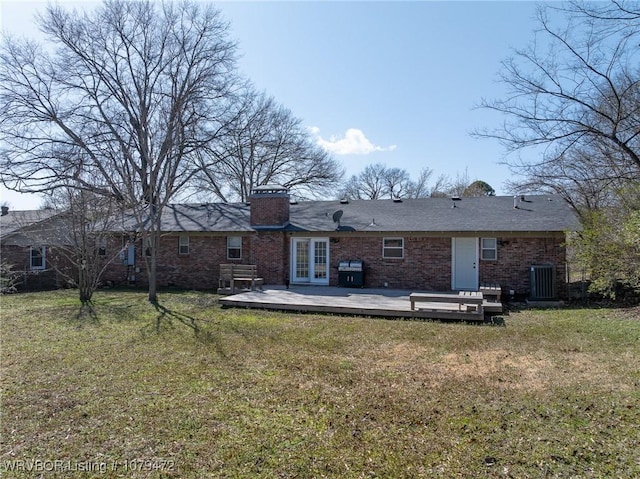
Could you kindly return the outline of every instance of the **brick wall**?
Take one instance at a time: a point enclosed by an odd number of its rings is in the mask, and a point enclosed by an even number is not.
[[[74,269],[67,259],[57,251],[55,247],[46,246],[45,259],[45,269],[31,269],[30,246],[6,245],[2,245],[1,250],[2,261],[10,265],[12,270],[16,275],[16,288],[20,290],[44,290],[62,288],[68,286],[71,277],[71,280],[76,277],[76,273]]]
[[[226,235],[189,235],[189,254],[183,255],[178,253],[179,235],[162,236],[158,261],[158,285],[210,290],[217,289],[220,263],[258,264],[258,272],[267,284],[283,285],[289,278],[289,256],[291,235],[280,231],[260,231],[242,234],[242,258],[238,260],[227,260]],[[338,265],[340,260],[363,259],[365,266],[365,287],[408,289],[447,291],[451,289],[451,268],[452,240],[448,237],[404,236],[404,257],[400,259],[382,259],[382,236],[375,235],[349,236],[330,237],[330,285],[338,286]],[[532,264],[554,264],[556,268],[556,279],[559,295],[563,297],[566,266],[564,240],[562,236],[545,238],[527,237],[498,237],[497,261],[479,261],[479,282],[498,282],[506,293],[511,289],[524,296],[529,293],[529,269]],[[127,269],[118,258],[112,264],[104,278],[119,283],[126,283]],[[141,249],[138,244],[136,255],[136,265],[141,271],[136,274],[136,285],[146,285],[146,271]],[[111,248],[121,248],[121,238],[116,238]]]
[[[24,271],[30,269],[30,247],[2,244],[0,252],[2,261],[12,265],[14,271]]]
[[[249,257],[250,263],[258,265],[258,274],[264,278],[265,284],[279,285],[283,285],[288,278],[289,266],[289,246],[287,238],[283,232],[275,231],[261,231],[248,237],[248,241],[250,252]]]
[[[426,238],[404,237],[404,259],[382,259],[382,236],[345,237],[335,238],[330,241],[331,255],[331,267],[330,284],[338,285],[338,263],[342,260],[348,260],[359,259],[364,261],[365,272],[364,277],[366,287],[380,288],[385,287],[401,289],[421,289],[445,291],[450,289],[451,281],[451,238]]]
[[[122,260],[119,255],[119,253],[123,247],[123,240],[121,235],[115,235],[107,238],[106,251],[105,260],[110,261],[108,268],[104,272],[102,278],[103,283],[107,283],[111,284],[120,285],[128,284],[128,275],[136,273],[132,268],[131,272],[127,267],[123,265]]]
[[[189,252],[185,254],[179,254],[179,235],[170,235],[161,238],[159,252],[157,260],[157,274],[158,286],[178,286],[193,289],[218,289],[219,267],[220,263],[242,262],[242,258],[238,260],[227,260],[227,241],[226,236],[211,236],[189,235]],[[246,251],[246,247],[243,243],[243,258]]]
[[[554,264],[556,269],[556,283],[559,296],[563,298],[566,294],[566,290],[563,286],[566,280],[566,249],[564,245],[565,241],[564,237],[536,238],[498,237],[498,257],[496,261],[480,261],[479,282],[497,282],[503,287],[503,291],[507,293],[513,289],[517,295],[528,295],[530,291],[529,278],[531,265],[538,264]]]
[[[242,234],[242,257],[238,259],[227,259],[227,235],[189,235],[189,254],[179,254],[179,234],[166,235],[161,238],[157,264],[157,286],[174,286],[191,289],[214,290],[218,287],[220,264],[230,263],[258,265],[258,274],[265,279],[265,284],[284,284],[283,266],[287,256],[284,234],[280,232],[264,232]],[[118,284],[129,284],[129,276],[135,276],[134,284],[144,286],[148,284],[145,258],[139,240],[136,244],[136,265],[130,267],[123,264],[119,257],[115,258],[102,279]],[[121,238],[109,239],[108,247],[109,255],[115,254],[122,246]]]
[[[407,289],[419,289],[445,291],[450,290],[452,281],[451,260],[452,249],[450,237],[404,237],[404,259],[382,259],[382,236],[370,237],[347,237],[333,238],[330,243],[331,253],[331,269],[330,284],[338,285],[338,264],[340,260],[362,259],[365,264],[365,287],[380,288],[385,287]],[[566,252],[564,246],[564,238],[559,236],[547,238],[523,237],[498,237],[498,259],[494,261],[479,261],[479,282],[498,282],[507,293],[511,288],[518,294],[524,295],[529,293],[529,269],[532,264],[554,264],[556,268],[556,283],[558,287],[558,292],[562,297],[566,271]]]

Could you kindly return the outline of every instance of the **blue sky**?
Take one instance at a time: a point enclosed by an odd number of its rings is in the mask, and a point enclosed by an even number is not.
[[[504,119],[494,113],[473,108],[484,98],[504,98],[506,88],[497,81],[501,62],[516,48],[524,48],[533,39],[535,2],[431,1],[394,2],[300,2],[222,2],[216,4],[230,24],[230,36],[239,43],[239,68],[259,89],[264,90],[300,118],[321,145],[329,150],[344,165],[348,176],[357,173],[368,164],[381,162],[391,167],[402,167],[415,177],[424,166],[432,169],[435,177],[443,173],[453,178],[467,172],[470,180],[485,180],[500,194],[506,194],[504,183],[511,175],[503,164],[504,150],[496,141],[474,139],[469,134],[473,129],[497,126]],[[1,0],[2,30],[35,34],[31,15],[45,3]],[[36,208],[39,204],[37,197],[26,200],[0,188],[0,202],[8,201],[13,209]],[[84,5],[80,2],[61,2],[73,6]]]

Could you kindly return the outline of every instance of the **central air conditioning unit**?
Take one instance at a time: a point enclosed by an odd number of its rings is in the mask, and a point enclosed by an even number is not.
[[[553,300],[557,299],[555,275],[555,265],[551,264],[544,264],[540,265],[532,265],[530,268],[530,300]]]

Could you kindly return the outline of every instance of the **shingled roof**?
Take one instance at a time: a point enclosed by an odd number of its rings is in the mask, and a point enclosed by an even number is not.
[[[50,245],[55,244],[65,244],[69,227],[60,212],[52,209],[45,209],[41,210],[16,210],[7,211],[5,215],[0,216],[0,241],[3,245],[9,245],[28,246],[34,244]]]
[[[7,210],[7,212],[0,217],[0,237],[4,238],[22,229],[33,227],[37,224],[54,216],[57,212],[51,209],[42,209],[38,210]]]
[[[433,198],[397,200],[353,200],[348,202],[334,201],[308,201],[290,204],[290,223],[284,229],[288,231],[327,233],[339,231],[384,232],[435,232],[439,233],[490,232],[558,232],[580,230],[580,224],[572,209],[561,197],[552,195],[537,195],[515,198],[511,196],[477,197],[457,199],[447,198]],[[166,232],[235,232],[254,231],[249,222],[250,215],[249,206],[243,203],[229,204],[173,204],[164,209],[162,220],[162,230]]]

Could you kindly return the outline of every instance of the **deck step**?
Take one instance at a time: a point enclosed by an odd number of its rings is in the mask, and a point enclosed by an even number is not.
[[[483,294],[484,297],[495,297],[496,302],[501,303],[501,296],[502,292],[501,287],[498,283],[482,283],[478,289],[479,292]]]

